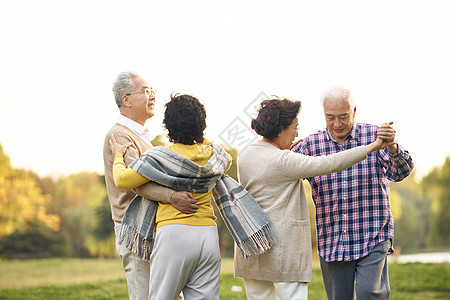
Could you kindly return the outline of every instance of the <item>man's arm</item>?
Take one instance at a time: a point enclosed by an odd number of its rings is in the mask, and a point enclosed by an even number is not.
[[[164,203],[169,203],[178,210],[186,214],[196,213],[199,207],[196,203],[197,200],[193,198],[192,193],[185,191],[179,191],[177,192],[167,187],[165,187],[154,182],[149,182],[131,190],[141,196],[148,199]]]
[[[380,162],[386,170],[386,177],[390,180],[395,182],[400,181],[407,177],[412,171],[414,167],[413,161],[408,151],[404,150],[399,144],[395,143],[395,144],[389,147],[389,152],[385,151],[379,151]],[[392,126],[393,122],[389,122],[381,125],[377,133],[379,137],[387,141],[395,141],[395,136],[396,132]]]

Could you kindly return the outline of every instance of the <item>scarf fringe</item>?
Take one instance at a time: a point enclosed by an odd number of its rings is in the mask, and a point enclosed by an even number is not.
[[[119,244],[125,243],[126,248],[137,255],[143,260],[150,261],[150,257],[152,250],[152,242],[147,240],[143,235],[141,235],[137,229],[133,227],[126,224],[122,224],[121,229],[119,235]]]
[[[276,242],[275,235],[273,228],[271,223],[268,223],[259,230],[244,240],[242,240],[238,246],[240,249],[244,259],[246,259],[250,256],[254,254],[259,255],[264,253],[270,249]]]

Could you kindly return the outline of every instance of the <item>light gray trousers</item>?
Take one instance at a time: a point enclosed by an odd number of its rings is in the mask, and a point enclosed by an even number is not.
[[[219,286],[220,268],[221,256],[220,258],[219,240],[216,226],[194,226],[176,224],[172,225],[166,225],[157,229],[154,248],[151,255],[150,288],[151,292],[149,300],[175,300],[182,290],[185,300],[210,299],[219,300],[220,296]]]
[[[387,256],[389,245],[389,241],[385,241],[378,244],[369,255],[354,261],[348,261],[326,262],[320,257],[321,271],[328,300],[374,299],[389,299],[390,293],[388,270]]]

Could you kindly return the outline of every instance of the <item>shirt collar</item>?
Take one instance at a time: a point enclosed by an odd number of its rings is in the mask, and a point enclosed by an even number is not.
[[[357,140],[357,124],[355,121],[352,126],[352,128],[347,136],[346,135],[345,141],[347,141],[353,139]],[[332,142],[338,143],[332,136],[327,127],[326,130],[326,131],[328,138],[329,141],[334,141]]]
[[[127,127],[139,136],[143,138],[148,144],[150,141],[149,135],[150,136],[148,128],[147,128],[143,126],[131,119],[125,116],[120,114],[117,120],[118,125],[119,124]]]
[[[141,134],[147,129],[148,131],[148,129],[131,119],[125,116],[120,114],[118,118],[117,123],[118,123],[125,126],[139,134]]]

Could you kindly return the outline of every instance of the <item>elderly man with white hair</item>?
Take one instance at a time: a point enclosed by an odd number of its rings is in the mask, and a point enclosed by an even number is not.
[[[332,174],[308,178],[311,185],[316,211],[317,244],[324,284],[328,299],[388,299],[390,294],[387,259],[387,255],[393,252],[394,222],[390,207],[388,180],[396,182],[404,179],[410,174],[414,167],[411,155],[396,142],[390,147],[376,151],[370,154],[367,159],[345,170]],[[293,151],[311,156],[329,155],[373,142],[380,131],[391,141],[395,141],[395,132],[392,122],[377,126],[354,121],[356,108],[352,95],[348,89],[338,87],[328,89],[321,98],[326,124],[326,128],[308,136],[293,147]]]
[[[120,113],[116,122],[105,136],[103,154],[107,192],[110,203],[116,238],[116,248],[121,259],[127,280],[129,299],[148,299],[149,295],[150,262],[140,258],[123,244],[119,244],[117,239],[122,226],[122,219],[126,210],[135,196],[140,195],[148,199],[170,204],[178,210],[187,214],[195,213],[198,208],[190,192],[178,191],[151,182],[132,190],[122,190],[115,185],[112,171],[113,159],[113,154],[111,153],[109,141],[112,135],[121,143],[131,144],[124,158],[124,162],[127,166],[152,146],[150,140],[148,129],[144,126],[147,120],[154,116],[155,93],[149,82],[134,72],[121,72],[115,79],[112,87],[116,104]]]

